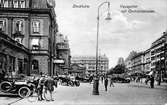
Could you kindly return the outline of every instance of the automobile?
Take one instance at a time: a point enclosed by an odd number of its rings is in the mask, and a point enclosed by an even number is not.
[[[130,83],[130,79],[128,79],[120,77],[114,77],[112,78],[113,82],[120,83]]]
[[[79,80],[77,80],[75,76],[71,76],[70,78],[71,82],[71,85],[74,86],[80,86],[80,84]]]
[[[4,93],[11,94],[12,95],[13,94],[18,95],[22,98],[24,98],[30,96],[33,90],[34,86],[33,84],[25,80],[20,80],[10,81],[5,80],[4,82],[3,80],[0,84],[0,91]]]
[[[78,80],[82,82],[91,82],[93,79],[93,77],[86,78],[80,77],[79,78],[77,75],[76,80]]]
[[[65,76],[67,77],[61,76],[59,76],[59,80],[61,85],[66,84],[64,85],[71,86],[80,86],[80,82],[79,81],[75,79],[75,77],[70,76],[72,77],[69,77]]]

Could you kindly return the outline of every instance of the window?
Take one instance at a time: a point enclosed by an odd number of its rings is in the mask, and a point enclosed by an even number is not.
[[[5,30],[5,21],[4,20],[0,20],[0,31],[4,32]]]
[[[8,7],[8,0],[0,0],[0,7]]]
[[[33,33],[40,33],[40,22],[38,21],[33,21],[32,25],[33,31]]]
[[[8,0],[4,0],[4,7],[8,7]]]
[[[23,32],[23,21],[20,21],[20,20],[16,22],[16,32]]]
[[[18,3],[20,4],[20,8],[25,8],[25,2],[26,1],[22,0]]]
[[[36,50],[40,48],[40,46],[39,39],[32,39],[31,45],[32,43],[32,49]]]
[[[18,8],[18,0],[14,0],[13,3],[14,8]]]

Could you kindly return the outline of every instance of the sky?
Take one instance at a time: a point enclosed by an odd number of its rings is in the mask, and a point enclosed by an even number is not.
[[[138,52],[143,51],[150,48],[152,42],[161,36],[163,32],[167,30],[167,0],[107,0],[111,5],[110,6],[110,11],[112,20],[105,20],[108,10],[108,5],[106,4],[102,5],[99,10],[99,15],[100,13],[99,20],[99,54],[103,55],[104,53],[109,59],[109,67],[114,67],[117,63],[119,57],[123,57],[125,59],[129,54],[133,50]],[[102,3],[106,1],[106,0],[59,0],[55,0],[56,4],[55,10],[57,22],[59,27],[58,28],[60,33],[68,37],[72,56],[81,55],[85,56],[89,55],[94,56],[96,55],[96,47],[97,25],[97,16],[98,10],[97,12],[98,6]],[[150,10],[155,11],[150,13],[146,12],[137,13],[123,12],[122,11],[132,9],[133,10]],[[88,8],[73,8],[74,5],[81,6],[85,6]],[[132,6],[128,9],[127,6]]]

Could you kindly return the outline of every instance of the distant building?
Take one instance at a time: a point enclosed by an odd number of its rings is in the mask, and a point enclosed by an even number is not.
[[[133,73],[140,73],[144,71],[144,53],[142,52],[138,53],[137,52],[137,56],[136,54],[133,58],[132,56],[131,62],[132,60],[132,67],[131,68]]]
[[[121,56],[118,60],[117,65],[125,65],[124,58],[122,57]]]
[[[70,70],[71,60],[71,54],[70,50],[69,43],[67,36],[66,37],[62,34],[58,33],[56,35],[56,46],[57,52],[56,56],[57,54],[55,61],[56,66],[57,64],[56,73],[59,74],[68,74],[69,68]]]
[[[22,74],[29,75],[34,74],[38,74],[41,72],[48,74],[53,75],[54,71],[54,64],[53,59],[55,55],[56,52],[54,44],[55,42],[55,34],[57,31],[56,15],[54,9],[55,3],[51,0],[0,0],[0,55],[0,71],[4,70],[6,73],[11,74],[15,74],[17,75]]]
[[[128,72],[133,74],[134,73],[144,73],[148,71],[150,71],[150,50],[149,49],[144,52],[135,53],[133,56],[131,56],[125,60],[126,67],[128,70]]]
[[[71,69],[69,70],[69,74],[73,74],[81,76],[85,76],[86,72],[86,66],[82,64],[78,64],[74,63],[71,65]]]
[[[96,69],[96,57],[94,56],[73,56],[71,60],[71,63],[74,64],[82,64],[86,66],[86,73],[95,73]],[[109,67],[109,60],[104,54],[103,56],[99,56],[98,61],[99,59],[98,64],[98,71],[97,69],[98,73],[106,73],[108,71]]]
[[[125,60],[125,64],[126,68],[130,71],[132,70],[132,62],[131,60],[136,54],[137,56],[137,52],[133,51],[131,51],[129,55]]]

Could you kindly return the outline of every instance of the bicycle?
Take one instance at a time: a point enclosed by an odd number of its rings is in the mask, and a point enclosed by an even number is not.
[[[29,97],[28,98],[29,103],[30,102],[34,102],[38,100],[37,88],[36,88],[35,84],[31,85],[33,86],[32,91]]]
[[[46,88],[45,87],[44,94],[44,99],[47,101],[53,101],[52,92],[50,91]]]

